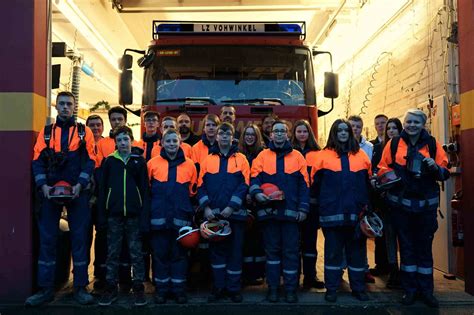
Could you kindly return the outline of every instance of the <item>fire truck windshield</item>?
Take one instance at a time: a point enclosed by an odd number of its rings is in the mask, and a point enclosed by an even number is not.
[[[186,103],[200,105],[232,103],[239,105],[315,105],[315,94],[310,50],[305,47],[283,46],[174,46],[156,47],[156,57],[152,66],[146,70],[145,79],[145,99],[148,105],[179,104]]]

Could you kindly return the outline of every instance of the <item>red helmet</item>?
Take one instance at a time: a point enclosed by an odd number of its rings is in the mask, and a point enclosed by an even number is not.
[[[183,247],[193,249],[191,248],[196,248],[198,245],[200,240],[200,236],[199,229],[193,229],[193,228],[189,226],[185,226],[180,229],[178,238],[176,239]]]
[[[72,199],[73,197],[72,187],[68,182],[64,181],[59,181],[51,188],[50,192],[50,196],[52,200],[58,203],[63,204]]]
[[[200,229],[201,236],[205,239],[212,241],[220,241],[224,239],[231,234],[232,230],[231,230],[229,222],[226,220],[213,220],[209,221],[205,221],[201,224]]]
[[[283,200],[284,198],[284,192],[279,189],[279,187],[271,183],[265,183],[260,186],[260,187],[265,195],[271,200]]]
[[[360,220],[360,228],[362,232],[366,237],[370,238],[381,237],[383,233],[383,223],[379,216],[376,214],[372,212],[367,212]]]
[[[393,187],[396,183],[400,181],[401,178],[397,176],[397,174],[393,171],[389,171],[380,176],[377,177],[376,186],[377,188],[384,189],[389,189]]]

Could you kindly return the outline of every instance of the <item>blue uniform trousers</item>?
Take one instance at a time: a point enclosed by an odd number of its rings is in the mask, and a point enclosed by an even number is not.
[[[170,292],[175,293],[181,293],[185,291],[188,263],[187,250],[178,243],[175,239],[179,236],[177,230],[173,229],[165,229],[152,231],[150,240],[153,260],[153,272],[157,293],[165,293]]]
[[[328,291],[336,291],[340,286],[344,264],[343,254],[345,250],[351,290],[355,292],[360,292],[365,291],[365,284],[364,279],[366,260],[366,238],[362,236],[355,238],[355,228],[348,226],[341,226],[339,227],[323,227],[323,231],[325,239],[324,258],[325,256],[325,286]]]
[[[71,239],[71,244],[73,261],[74,287],[81,287],[88,285],[88,245],[91,216],[91,212],[88,205],[89,195],[89,191],[82,191],[79,197],[73,200],[66,206]],[[42,197],[42,203],[40,211],[38,214],[38,224],[40,239],[40,246],[38,264],[38,285],[41,287],[54,287],[57,242],[59,229],[59,222],[63,206],[57,204],[52,201]]]
[[[433,281],[433,268],[432,245],[434,234],[438,227],[436,211],[427,211],[418,213],[410,212],[400,209],[392,209],[393,220],[398,236],[400,251],[400,278],[402,286],[406,292],[413,293],[419,291],[432,294],[434,286]]]
[[[266,276],[268,286],[274,288],[278,287],[280,283],[280,278],[281,270],[283,273],[284,286],[286,291],[293,291],[297,289],[298,283],[299,253],[299,228],[297,222],[274,220],[268,220],[262,222],[263,237],[266,256]]]
[[[211,241],[209,243],[210,259],[212,269],[214,289],[226,289],[230,292],[240,292],[241,286],[241,281],[243,254],[243,247],[245,224],[247,223],[241,221],[231,220],[230,225],[232,232],[225,240],[215,242]]]

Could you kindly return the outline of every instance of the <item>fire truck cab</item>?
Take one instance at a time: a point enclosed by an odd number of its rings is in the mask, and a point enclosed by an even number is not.
[[[193,133],[200,134],[202,130],[202,118],[207,114],[220,114],[220,108],[224,105],[233,105],[236,109],[236,129],[241,131],[249,122],[260,124],[262,118],[272,113],[290,123],[299,119],[308,119],[316,133],[318,112],[316,105],[316,95],[313,68],[313,57],[321,52],[312,51],[304,44],[306,29],[304,22],[281,22],[277,23],[259,22],[189,22],[153,21],[153,39],[147,51],[127,49],[118,64],[121,70],[119,103],[125,106],[132,103],[132,56],[126,53],[130,51],[139,52],[145,55],[138,60],[139,65],[144,68],[143,92],[141,113],[150,110],[158,111],[162,117],[168,115],[176,117],[181,113],[187,113],[193,121]],[[333,99],[338,96],[337,75],[329,71],[325,76],[325,96]],[[329,113],[320,111],[319,116]]]

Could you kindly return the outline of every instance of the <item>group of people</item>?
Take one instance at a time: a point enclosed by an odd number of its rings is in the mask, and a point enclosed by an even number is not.
[[[155,286],[154,303],[163,304],[172,296],[177,303],[187,303],[186,288],[189,266],[189,250],[176,241],[182,228],[208,222],[226,227],[231,234],[200,244],[199,250],[205,250],[212,274],[212,290],[207,301],[214,302],[227,297],[237,303],[242,301],[241,282],[254,283],[265,277],[268,286],[267,301],[277,302],[283,292],[287,303],[297,303],[300,272],[304,274],[303,287],[326,288],[325,300],[335,303],[344,268],[348,270],[352,295],[363,302],[369,300],[365,282],[371,282],[371,272],[377,275],[390,272],[388,286],[400,283],[404,291],[402,303],[410,306],[419,295],[426,304],[435,307],[439,304],[433,294],[433,263],[431,249],[433,236],[437,228],[436,214],[439,190],[437,182],[448,179],[447,156],[438,142],[425,130],[426,116],[421,110],[408,110],[402,124],[399,119],[378,115],[375,119],[378,136],[372,144],[362,136],[363,121],[357,116],[337,120],[332,124],[326,146],[320,149],[309,123],[305,120],[296,121],[291,131],[286,122],[273,115],[263,118],[261,128],[249,123],[239,135],[234,126],[236,112],[233,106],[222,105],[220,116],[209,114],[204,117],[202,137],[192,134],[190,117],[184,113],[175,118],[150,111],[143,113],[145,131],[140,141],[135,141],[131,129],[126,126],[127,112],[121,107],[110,108],[108,115],[112,129],[108,138],[102,138],[103,122],[100,116],[93,115],[88,118],[85,126],[75,121],[73,115],[75,99],[70,92],[60,92],[56,100],[57,121],[41,130],[34,149],[33,166],[34,179],[40,193],[41,207],[37,217],[40,234],[40,252],[38,262],[38,292],[26,300],[26,305],[37,306],[54,299],[54,276],[59,219],[63,206],[67,208],[71,237],[74,272],[74,298],[81,304],[91,304],[94,299],[87,290],[89,255],[92,234],[91,225],[95,225],[94,287],[104,289],[98,304],[109,305],[118,298],[118,285],[133,289],[135,305],[146,305],[143,282],[150,277]],[[361,217],[372,212],[378,213],[384,221],[384,240],[376,242],[376,268],[368,271],[366,238],[360,230]],[[324,235],[324,283],[316,275],[317,233],[321,227]],[[399,181],[387,190],[381,190],[374,178],[395,171]],[[72,198],[65,203],[58,203],[55,197],[57,182],[70,184]],[[267,192],[268,185],[276,188],[277,198]],[[400,268],[397,257],[397,243],[400,249]],[[282,277],[284,291],[279,292]]]

